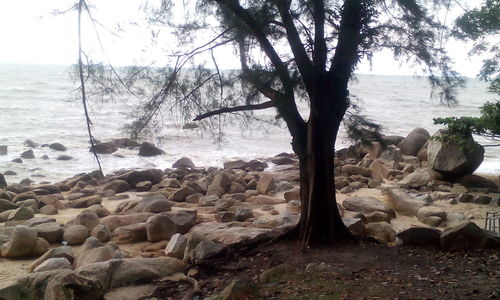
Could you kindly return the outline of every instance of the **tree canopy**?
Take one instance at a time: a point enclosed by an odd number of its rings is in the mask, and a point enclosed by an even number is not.
[[[157,6],[150,2],[145,6],[155,39],[162,35],[161,29],[166,29],[174,35],[176,42],[168,45],[173,50],[165,54],[171,61],[168,67],[159,68],[145,67],[128,68],[126,78],[114,81],[136,95],[144,91],[144,86],[152,87],[153,93],[140,109],[133,127],[137,130],[144,128],[166,107],[178,109],[182,115],[198,121],[207,119],[216,126],[221,124],[222,113],[241,113],[247,115],[254,110],[275,108],[278,116],[284,121],[292,137],[292,147],[300,162],[301,196],[302,207],[297,236],[304,244],[327,243],[351,237],[338,212],[333,181],[334,171],[333,160],[335,143],[339,127],[352,103],[352,98],[349,92],[349,83],[360,60],[372,57],[374,53],[383,49],[391,49],[395,58],[425,71],[442,102],[456,103],[455,91],[464,81],[452,68],[452,63],[445,50],[444,39],[451,31],[439,18],[450,6],[450,0],[215,0],[170,1],[163,0]],[[220,71],[216,52],[221,47],[231,47],[240,62],[240,70]],[[308,113],[299,112],[299,101],[307,103]],[[209,59],[197,65],[199,56]]]

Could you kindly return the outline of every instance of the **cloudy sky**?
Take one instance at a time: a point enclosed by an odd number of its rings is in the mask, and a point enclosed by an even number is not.
[[[2,42],[0,48],[0,63],[60,64],[71,64],[76,62],[77,52],[77,20],[75,12],[62,15],[50,14],[55,10],[64,10],[70,8],[75,0],[52,0],[48,1],[32,0],[20,0],[12,1],[2,0],[0,4],[0,34]],[[116,22],[133,19],[140,21],[142,14],[138,12],[143,0],[89,0],[96,6],[94,18],[102,23],[104,27],[97,25],[106,57],[103,58],[116,65],[125,65],[133,63],[132,57],[141,56],[144,45],[148,43],[150,35],[149,31],[136,27],[125,32],[119,32],[117,37],[109,32],[117,32]],[[391,53],[380,53],[375,58],[371,67],[369,63],[363,62],[358,69],[360,73],[410,75],[415,73],[409,66],[402,66],[392,58]],[[456,68],[464,75],[472,77],[476,75],[481,63],[481,58],[472,58],[468,57],[465,44],[453,43],[447,48],[456,63]],[[103,54],[92,25],[87,22],[84,26],[84,43],[89,56],[98,57]],[[237,67],[237,60],[224,59],[220,67],[225,68]],[[461,0],[466,6],[472,4],[479,4],[479,0]],[[216,55],[227,57],[226,53],[216,53]],[[160,56],[160,53],[147,55]],[[452,18],[448,17],[451,23]]]

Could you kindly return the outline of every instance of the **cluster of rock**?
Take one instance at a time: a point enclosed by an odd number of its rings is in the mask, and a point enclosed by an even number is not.
[[[370,147],[364,146],[356,146],[338,151],[337,155],[344,159],[336,159],[336,171],[335,186],[342,193],[350,193],[362,187],[379,188],[386,194],[386,203],[372,197],[351,197],[344,200],[343,206],[347,211],[356,212],[343,220],[349,228],[358,234],[366,234],[386,243],[397,243],[399,235],[405,243],[413,244],[424,243],[417,240],[426,241],[430,244],[440,244],[444,249],[481,247],[500,243],[499,236],[481,229],[461,213],[448,212],[436,205],[437,201],[446,201],[451,205],[461,202],[469,202],[481,205],[490,205],[493,210],[500,205],[500,190],[494,183],[482,177],[469,174],[482,162],[482,151],[475,157],[467,154],[459,148],[431,138],[426,129],[416,128],[406,137],[386,137],[386,142],[391,145],[385,148],[379,143],[372,143]],[[390,224],[396,214],[415,217],[423,224],[433,228],[411,228],[406,232],[397,233]],[[449,228],[461,225],[452,232],[468,231],[471,227],[477,236],[470,236],[471,243],[463,242],[456,234],[451,236],[462,242],[450,241],[448,229],[442,232],[436,227]],[[423,234],[428,234],[434,238],[425,238]],[[410,233],[416,235],[411,238],[407,237]]]
[[[138,149],[138,155],[147,157],[166,154],[166,153],[152,143],[148,142],[138,143],[137,141],[126,138],[121,138],[119,139],[114,139],[108,142],[101,142],[97,141],[97,145],[96,143],[93,150],[91,146],[89,151],[95,150],[96,153],[101,154],[111,154],[117,151],[121,148],[130,149]],[[21,153],[19,157],[12,160],[12,162],[23,163],[23,160],[30,160],[36,158],[33,148],[43,147],[47,147],[57,152],[63,152],[67,151],[67,147],[59,142],[48,144],[43,144],[41,145],[29,139],[24,141],[24,147],[32,148]],[[64,154],[60,154],[55,158],[58,160],[65,161],[72,160],[74,157]],[[9,152],[7,146],[0,146],[0,155],[5,155]],[[42,155],[39,159],[47,160],[49,159],[49,155]],[[6,175],[17,175],[15,174],[3,174]]]
[[[14,285],[0,290],[0,298],[11,299],[37,299],[45,297],[60,288],[67,293],[67,289],[105,291],[110,288],[131,283],[135,280],[160,278],[168,273],[183,271],[188,265],[219,253],[232,244],[275,237],[298,222],[298,193],[297,182],[293,183],[275,180],[273,176],[255,170],[263,170],[268,164],[259,161],[226,163],[226,169],[208,168],[196,168],[189,159],[183,158],[174,164],[175,169],[160,170],[122,171],[104,178],[97,172],[77,176],[54,184],[25,186],[13,183],[0,191],[0,221],[6,223],[0,232],[1,256],[8,258],[39,257],[30,268],[33,274],[21,279]],[[133,258],[118,245],[149,242],[155,261],[143,262],[146,258]],[[60,225],[52,216],[67,208],[82,209],[72,220]],[[49,248],[63,244],[72,246],[81,245],[76,256],[66,247]],[[118,203],[112,213],[102,205],[103,201]],[[275,194],[287,191],[287,199],[296,199],[290,203]],[[43,285],[34,286],[33,281],[43,281]],[[121,266],[127,269],[127,275],[122,274]],[[47,215],[39,218],[36,213]],[[163,264],[170,268],[159,268]]]

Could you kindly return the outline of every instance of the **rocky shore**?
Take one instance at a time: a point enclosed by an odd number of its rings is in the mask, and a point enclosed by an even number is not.
[[[293,154],[282,153],[266,161],[227,161],[222,168],[199,168],[188,158],[183,158],[174,163],[170,169],[122,170],[105,177],[98,172],[78,175],[53,184],[26,185],[0,183],[0,241],[1,247],[0,270],[0,299],[101,299],[131,299],[116,291],[132,285],[162,279],[187,281],[197,288],[193,266],[216,255],[221,255],[235,245],[256,243],[277,237],[297,224],[300,217],[299,175],[298,162]],[[358,145],[337,151],[334,161],[336,171],[335,184],[339,209],[346,225],[356,235],[368,236],[390,246],[411,245],[431,245],[446,251],[500,246],[500,234],[484,230],[486,212],[500,209],[500,193],[497,179],[469,174],[483,161],[480,150],[475,156],[466,155],[459,149],[432,139],[424,129],[417,128],[406,137],[386,137],[387,148],[375,142],[368,146]],[[132,296],[153,294],[154,286],[149,285]],[[230,299],[230,289],[224,299]],[[275,167],[268,169],[268,163]]]

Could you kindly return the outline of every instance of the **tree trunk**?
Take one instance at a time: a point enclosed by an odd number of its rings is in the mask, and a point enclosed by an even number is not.
[[[335,112],[328,106],[328,102],[311,101],[311,113],[308,121],[307,136],[307,144],[305,155],[299,155],[300,165],[301,200],[302,202],[301,217],[299,225],[300,229],[300,239],[305,245],[324,244],[331,244],[340,240],[352,239],[352,235],[343,223],[337,206],[334,182],[334,147],[338,131],[345,111],[336,106]]]

